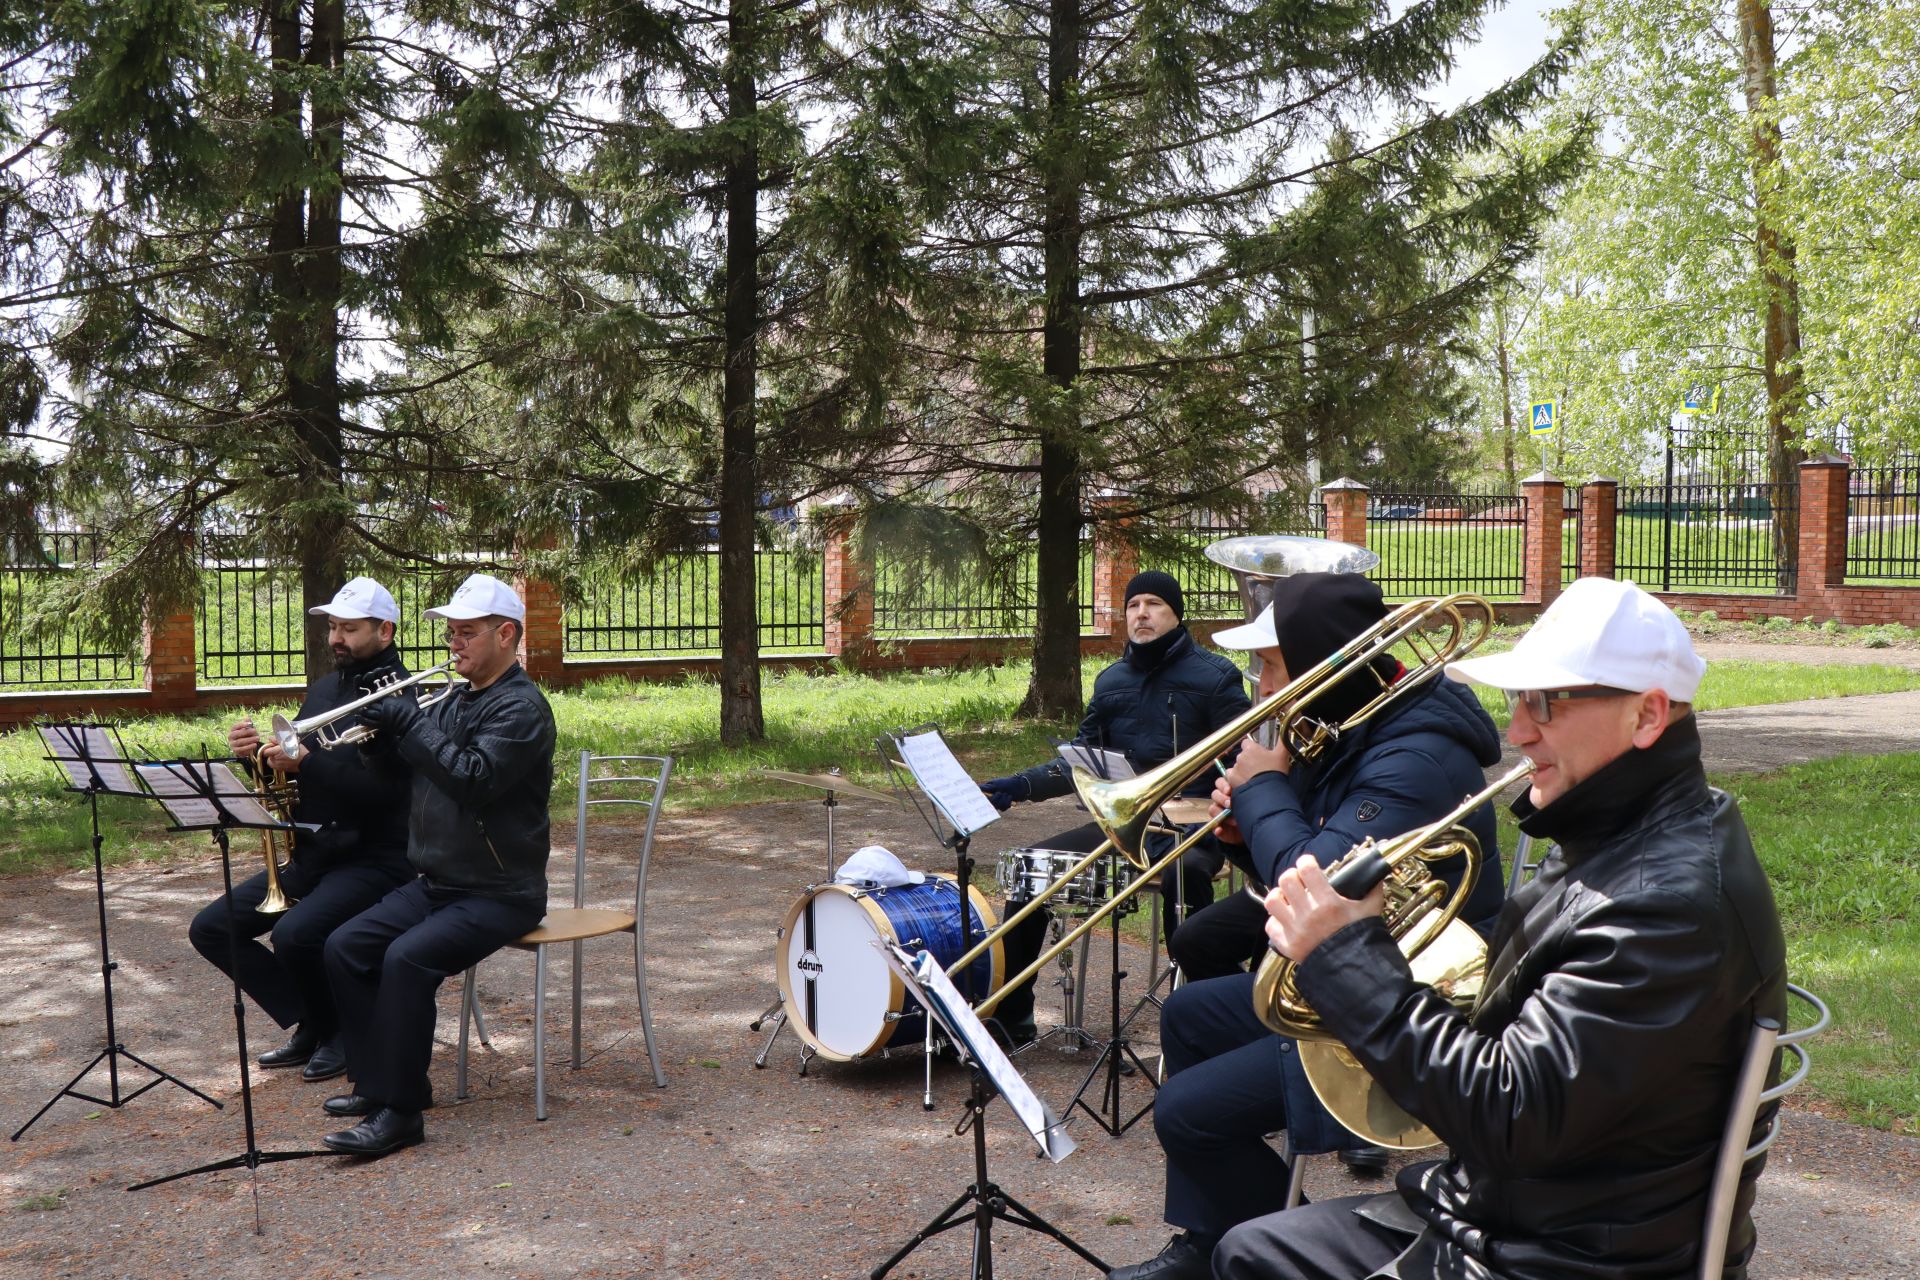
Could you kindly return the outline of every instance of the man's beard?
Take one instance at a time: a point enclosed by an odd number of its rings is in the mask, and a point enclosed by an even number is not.
[[[336,647],[332,649],[336,671],[345,671],[356,664],[358,660],[349,649],[342,647]]]

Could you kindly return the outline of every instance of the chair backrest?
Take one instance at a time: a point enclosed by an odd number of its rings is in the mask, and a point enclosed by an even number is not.
[[[630,755],[597,755],[585,750],[580,753],[576,832],[576,857],[573,907],[583,907],[589,807],[612,805],[645,807],[647,816],[638,862],[635,891],[635,915],[642,914],[647,872],[661,808],[673,765],[672,756]],[[605,776],[593,777],[594,764],[618,764],[624,766]],[[635,762],[658,766],[646,772],[627,772]],[[595,795],[594,789],[613,789],[615,794]]]
[[[1831,1021],[1830,1011],[1818,997],[1798,986],[1788,984],[1789,995],[1805,1001],[1817,1015],[1812,1025],[1787,1033],[1771,1018],[1757,1018],[1726,1123],[1710,1188],[1701,1249],[1700,1280],[1721,1280],[1744,1169],[1774,1144],[1782,1123],[1778,1108],[1769,1119],[1765,1133],[1756,1141],[1751,1137],[1760,1107],[1783,1097],[1804,1080],[1811,1062],[1802,1042],[1824,1030]],[[1776,1049],[1783,1049],[1797,1059],[1794,1072],[1769,1089],[1764,1085]]]
[[[1509,896],[1515,893],[1537,872],[1539,868],[1552,854],[1556,846],[1549,841],[1538,859],[1531,857],[1535,842],[1533,837],[1523,832],[1518,837],[1514,848],[1507,892]]]

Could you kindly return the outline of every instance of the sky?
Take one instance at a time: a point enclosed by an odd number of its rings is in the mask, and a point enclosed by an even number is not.
[[[1456,51],[1457,67],[1444,89],[1432,96],[1436,105],[1447,107],[1488,91],[1531,65],[1545,50],[1554,30],[1544,15],[1550,9],[1559,6],[1564,0],[1509,0],[1505,6],[1486,17],[1480,39]]]

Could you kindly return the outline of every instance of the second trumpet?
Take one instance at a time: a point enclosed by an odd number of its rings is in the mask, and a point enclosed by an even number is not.
[[[421,707],[433,706],[447,697],[464,681],[447,674],[455,663],[449,661],[424,671],[382,683],[364,696],[317,715],[292,722],[277,713],[273,718],[272,731],[275,739],[289,758],[298,759],[305,751],[305,740],[311,737],[315,745],[330,750],[338,746],[357,744],[373,736],[373,730],[366,725],[351,725],[335,731],[331,727],[380,699],[413,691]],[[443,682],[434,689],[416,688],[437,677]]]

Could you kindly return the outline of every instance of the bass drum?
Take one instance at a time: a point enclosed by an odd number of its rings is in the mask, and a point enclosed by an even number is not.
[[[910,951],[925,948],[944,969],[970,949],[961,925],[959,893],[951,876],[931,876],[923,884],[872,890],[831,883],[808,890],[787,913],[777,945],[776,978],[795,1032],[824,1059],[850,1062],[890,1046],[923,1042],[926,1016],[873,944],[885,938]],[[980,999],[998,988],[1004,971],[1003,945],[997,941],[954,980],[961,991]],[[975,942],[997,925],[997,916],[978,888],[969,888],[971,936]]]

